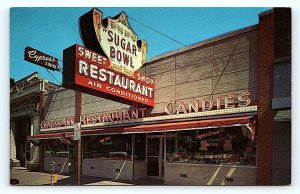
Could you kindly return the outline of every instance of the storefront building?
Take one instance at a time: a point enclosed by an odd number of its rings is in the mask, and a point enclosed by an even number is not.
[[[45,80],[36,72],[22,79],[15,82],[12,78],[11,80],[10,87],[10,157],[13,166],[22,166],[32,170],[37,169],[39,160],[39,154],[38,147],[32,144],[27,140],[27,136],[39,134],[40,116],[39,112],[40,110],[40,96],[50,88],[54,85]]]
[[[267,110],[271,112],[276,109],[278,117],[281,110],[288,111],[288,106],[282,107],[285,103],[279,103],[280,107],[275,107],[276,98],[282,98],[280,102],[288,99],[290,88],[286,88],[285,96],[278,96],[274,93],[267,93],[263,90],[265,86],[277,90],[281,83],[273,74],[273,54],[269,59],[263,49],[268,53],[274,51],[268,50],[263,46],[275,49],[273,37],[265,37],[269,35],[276,36],[270,29],[275,29],[277,8],[261,15],[259,24],[241,29],[203,41],[187,47],[161,55],[148,61],[137,72],[153,78],[155,82],[154,107],[137,107],[60,87],[43,95],[41,116],[40,133],[32,136],[27,136],[29,140],[41,142],[39,148],[40,170],[49,170],[49,163],[54,160],[57,172],[71,172],[75,170],[76,162],[75,158],[74,125],[79,117],[81,125],[81,142],[82,146],[81,161],[81,171],[83,175],[103,177],[115,179],[136,180],[149,177],[160,179],[167,185],[249,185],[272,184],[289,184],[274,175],[291,171],[279,165],[277,160],[280,152],[289,153],[289,148],[275,150],[276,145],[284,148],[273,140],[286,131],[290,130],[290,121],[273,120],[274,117],[267,117],[271,126],[266,126],[266,115],[261,113]],[[282,73],[274,64],[274,75]],[[290,66],[290,62],[283,61],[287,66],[279,66],[285,70]],[[287,9],[278,9],[284,14],[291,11]],[[269,23],[264,23],[270,15],[272,15]],[[263,76],[264,71],[273,76]],[[263,101],[268,99],[268,107]],[[285,77],[285,81],[289,81],[289,77]],[[290,140],[288,134],[285,140]],[[272,81],[266,79],[272,77]],[[276,122],[282,122],[278,126]]]

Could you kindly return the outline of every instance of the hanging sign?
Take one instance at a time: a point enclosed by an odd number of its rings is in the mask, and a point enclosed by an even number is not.
[[[24,60],[26,60],[27,61],[52,70],[57,71],[59,70],[58,61],[58,59],[56,58],[39,51],[35,49],[30,47],[26,47],[24,53]]]

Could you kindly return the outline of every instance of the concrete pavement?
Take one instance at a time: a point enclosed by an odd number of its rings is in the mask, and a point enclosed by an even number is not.
[[[51,177],[50,173],[44,172],[31,172],[26,169],[27,168],[19,167],[14,167],[12,170],[12,178],[18,179],[19,181],[19,185],[46,185],[51,186],[50,177]],[[143,185],[162,185],[162,181],[160,180],[146,178],[148,179],[142,179],[137,181],[117,180],[110,179],[97,177],[85,176],[81,176],[81,185],[86,185],[117,186]],[[60,186],[77,185],[76,182],[76,175],[75,173],[72,173],[68,174],[59,174],[58,177],[58,182],[55,186]]]

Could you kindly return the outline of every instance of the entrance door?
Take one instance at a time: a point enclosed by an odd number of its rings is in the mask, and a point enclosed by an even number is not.
[[[16,158],[20,161],[20,165],[23,167],[26,167],[26,153],[28,155],[29,152],[29,157],[27,157],[27,159],[30,159],[30,146],[26,145],[27,137],[28,136],[30,135],[31,125],[31,118],[29,117],[22,117],[17,120],[16,129],[17,130],[16,137],[15,142],[16,140]]]
[[[163,137],[147,137],[147,175],[160,178],[164,176],[164,164],[163,141]]]

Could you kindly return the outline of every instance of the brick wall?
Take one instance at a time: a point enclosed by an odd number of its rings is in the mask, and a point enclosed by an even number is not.
[[[279,99],[290,98],[291,96],[291,8],[274,8],[274,85],[273,98]],[[274,121],[273,132],[272,177],[272,185],[286,185],[291,183],[291,121],[284,121],[275,119]],[[289,107],[285,107],[286,109],[291,108]]]
[[[274,21],[275,19],[274,28],[274,55],[275,59],[286,57],[290,57],[291,55],[291,8],[274,8]]]
[[[273,116],[272,105],[273,83],[273,77],[274,41],[274,18],[273,11],[261,14],[259,19],[258,34],[258,48],[259,52],[258,59],[258,83],[257,87],[258,109],[258,130],[257,169],[257,185],[272,185],[272,138]]]

